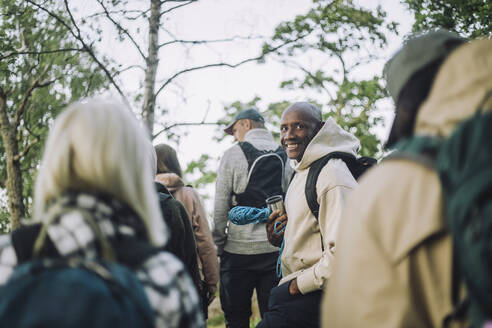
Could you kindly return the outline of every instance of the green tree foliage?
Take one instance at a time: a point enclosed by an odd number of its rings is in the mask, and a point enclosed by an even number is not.
[[[319,106],[325,117],[331,116],[345,129],[353,133],[360,139],[362,147],[361,154],[367,156],[373,156],[381,152],[381,143],[374,131],[374,127],[383,122],[382,117],[377,114],[377,102],[387,96],[379,75],[359,80],[354,76],[363,66],[378,58],[375,54],[387,45],[387,33],[396,33],[396,22],[386,22],[386,14],[381,7],[371,10],[360,7],[351,0],[314,0],[312,9],[304,15],[299,15],[291,21],[281,23],[275,30],[272,39],[263,45],[263,51],[268,52],[279,44],[288,44],[285,47],[275,50],[276,60],[299,70],[300,75],[281,83],[280,88],[297,90],[316,91],[318,96],[304,99]],[[280,116],[282,112],[290,103],[286,101],[270,104],[264,114],[277,136]],[[260,99],[256,98],[246,104],[236,102],[226,108],[226,116],[223,121],[228,122],[241,109],[257,103]],[[310,55],[318,65],[305,64],[297,59]]]
[[[330,115],[345,129],[355,134],[362,142],[361,154],[374,156],[381,148],[380,141],[374,133],[374,127],[382,122],[382,118],[377,114],[377,102],[387,96],[379,76],[374,76],[364,79],[357,79],[355,76],[363,66],[378,58],[375,54],[386,46],[388,33],[396,33],[397,24],[393,22],[386,22],[386,13],[381,7],[371,10],[359,6],[351,0],[314,0],[312,9],[306,14],[297,16],[294,20],[280,24],[276,29],[271,41],[264,45],[265,50],[275,46],[277,42],[298,39],[289,46],[276,51],[277,59],[281,62],[299,69],[302,74],[282,83],[281,88],[294,89],[315,90],[321,95],[313,101],[319,103],[325,118]],[[319,65],[309,65],[299,62],[296,58],[303,55],[312,56]]]
[[[483,37],[492,37],[492,2],[489,0],[404,0],[403,2],[407,4],[410,10],[412,10],[415,16],[415,22],[413,26],[413,32],[438,28],[445,28],[449,30],[454,31],[466,37],[472,38]]]
[[[10,218],[13,228],[17,227],[20,218],[29,214],[33,191],[33,183],[39,164],[43,145],[50,125],[58,113],[70,102],[91,94],[105,83],[103,77],[81,49],[80,50],[61,22],[43,11],[39,10],[26,1],[0,0],[0,98],[2,138],[0,142],[0,149],[5,150],[0,158],[0,185],[7,188],[9,203]],[[55,0],[43,1],[43,5],[57,11]],[[7,182],[17,180],[21,183],[14,185]],[[16,210],[11,206],[18,206]]]
[[[187,166],[186,170],[184,172],[185,175],[189,177],[190,175],[193,176],[196,174],[198,175],[198,178],[194,179],[192,183],[196,189],[200,189],[216,181],[217,173],[214,171],[209,169],[208,166],[209,161],[212,159],[210,155],[204,154],[197,160],[191,161]],[[204,199],[208,199],[210,196],[200,193],[201,197]]]

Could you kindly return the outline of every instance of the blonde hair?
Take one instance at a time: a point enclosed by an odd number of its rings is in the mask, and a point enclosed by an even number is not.
[[[48,136],[41,167],[35,186],[34,215],[36,220],[42,221],[48,203],[63,192],[69,190],[100,192],[111,195],[125,203],[137,213],[143,222],[152,243],[158,246],[164,245],[167,240],[168,232],[162,218],[154,185],[153,165],[149,155],[150,140],[129,109],[116,102],[105,100],[89,99],[69,106],[56,120]]]

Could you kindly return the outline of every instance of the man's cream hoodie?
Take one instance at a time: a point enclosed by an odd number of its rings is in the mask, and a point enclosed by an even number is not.
[[[296,172],[287,192],[285,203],[288,221],[284,237],[285,246],[282,255],[282,273],[283,277],[279,284],[287,282],[297,277],[298,286],[302,294],[322,289],[326,281],[331,276],[338,228],[343,207],[348,193],[358,185],[344,162],[339,159],[331,159],[321,171],[316,186],[320,206],[319,217],[319,222],[310,211],[305,196],[305,185],[310,165],[318,159],[329,153],[336,151],[349,153],[355,156],[360,145],[356,137],[342,129],[330,118],[308,145],[300,162],[292,159],[291,164]],[[321,242],[325,244],[322,252]]]

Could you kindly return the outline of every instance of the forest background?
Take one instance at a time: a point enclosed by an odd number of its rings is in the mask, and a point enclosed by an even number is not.
[[[381,0],[377,1],[349,0],[210,0],[192,1],[168,0],[0,0],[0,229],[5,232],[18,227],[21,219],[31,217],[33,187],[47,133],[55,117],[68,103],[91,96],[112,96],[129,106],[146,126],[155,144],[164,142],[176,147],[185,173],[185,181],[197,188],[205,200],[207,209],[211,213],[215,179],[220,156],[234,141],[221,130],[239,110],[253,106],[260,110],[268,122],[267,126],[278,138],[278,125],[281,113],[291,102],[307,100],[317,104],[325,117],[334,117],[342,127],[356,134],[362,143],[361,155],[384,156],[383,145],[393,114],[393,105],[386,92],[381,75],[384,62],[398,49],[410,33],[443,27],[470,38],[492,36],[492,0]]]

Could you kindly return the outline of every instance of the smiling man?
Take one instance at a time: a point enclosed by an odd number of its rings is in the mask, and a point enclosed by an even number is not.
[[[355,156],[360,145],[356,137],[342,129],[331,118],[323,122],[320,110],[315,106],[306,102],[300,102],[292,105],[283,112],[281,120],[281,142],[295,170],[295,175],[286,194],[285,204],[286,214],[278,217],[278,211],[273,212],[267,224],[269,240],[276,239],[272,235],[274,222],[289,220],[284,233],[284,247],[281,257],[282,278],[278,286],[271,291],[269,302],[269,310],[257,327],[319,327],[321,291],[332,273],[337,231],[346,196],[357,184],[345,163],[340,159],[330,159],[321,170],[316,184],[317,200],[319,204],[318,218],[312,213],[305,197],[306,183],[311,165],[316,161],[333,152],[343,152]]]

